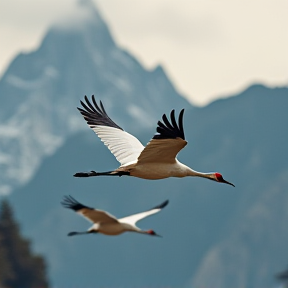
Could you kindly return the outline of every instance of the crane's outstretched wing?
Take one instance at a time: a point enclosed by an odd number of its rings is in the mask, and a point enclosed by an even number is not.
[[[118,220],[112,215],[104,211],[91,208],[81,204],[71,196],[64,196],[64,198],[62,202],[61,203],[65,208],[69,208],[73,210],[84,217],[89,220],[93,223],[103,222],[108,223],[114,222],[118,222]]]
[[[164,113],[163,117],[162,115],[163,123],[159,120],[158,123],[157,132],[141,153],[138,159],[138,164],[153,162],[170,163],[174,163],[176,157],[180,150],[184,148],[187,144],[187,141],[185,141],[184,129],[183,128],[183,119],[184,109],[182,109],[179,115],[178,124],[175,119],[175,112],[173,109],[170,114],[171,124]]]
[[[118,218],[118,222],[123,223],[127,223],[133,225],[134,225],[140,220],[153,214],[157,213],[166,206],[169,202],[169,200],[166,200],[161,204],[147,211],[139,213],[129,216],[119,219]]]
[[[78,107],[78,109],[90,127],[98,136],[101,140],[108,148],[113,154],[122,166],[132,162],[136,161],[138,157],[144,148],[144,147],[138,139],[132,135],[126,132],[119,126],[113,121],[110,118],[107,114],[101,101],[100,102],[100,108],[95,100],[94,95],[92,95],[93,106],[89,100],[86,95],[85,97],[86,105],[84,102],[80,101],[81,104],[84,109]]]

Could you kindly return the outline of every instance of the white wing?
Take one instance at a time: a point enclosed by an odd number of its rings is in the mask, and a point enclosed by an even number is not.
[[[116,158],[120,162],[121,166],[124,166],[131,162],[135,162],[141,153],[144,147],[138,139],[132,135],[122,130],[113,127],[103,126],[93,126],[89,125],[93,130],[97,134],[101,140],[108,148]]]
[[[131,162],[136,162],[138,157],[144,148],[144,147],[138,139],[132,135],[126,132],[112,120],[110,118],[107,114],[105,110],[101,101],[100,102],[100,108],[95,100],[94,95],[92,95],[92,100],[94,107],[85,95],[86,104],[80,101],[84,109],[78,107],[78,109],[86,121],[90,128],[94,131],[113,154],[122,166],[126,165]]]
[[[118,222],[123,223],[127,223],[131,225],[135,225],[138,221],[149,216],[159,212],[163,208],[170,202],[167,199],[166,201],[159,205],[151,209],[151,210],[139,213],[129,216],[119,219],[118,218]]]

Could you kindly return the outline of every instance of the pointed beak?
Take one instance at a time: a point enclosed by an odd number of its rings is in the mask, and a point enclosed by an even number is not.
[[[223,183],[225,183],[230,185],[234,187],[235,187],[235,185],[223,179]]]
[[[144,232],[147,234],[147,235],[161,237],[162,239],[162,236],[158,234],[156,234],[153,230],[153,233]]]

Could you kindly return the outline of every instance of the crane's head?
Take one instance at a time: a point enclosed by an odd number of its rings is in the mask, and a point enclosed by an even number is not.
[[[152,230],[148,230],[147,232],[146,230],[146,234],[153,236],[163,237],[161,235],[154,233],[156,232]]]
[[[235,187],[235,185],[223,179],[223,177],[220,173],[216,172],[215,174],[214,172],[215,181],[222,183],[225,183],[230,185],[234,187]]]

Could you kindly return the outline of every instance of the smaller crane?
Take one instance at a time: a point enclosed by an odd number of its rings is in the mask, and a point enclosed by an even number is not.
[[[93,223],[91,228],[84,232],[70,232],[67,236],[81,235],[79,234],[101,233],[107,235],[117,235],[121,234],[125,232],[134,232],[154,236],[161,236],[157,234],[152,230],[143,231],[135,225],[138,221],[151,215],[157,213],[167,205],[169,201],[167,200],[161,204],[147,211],[136,214],[122,218],[118,219],[112,215],[105,211],[100,210],[88,207],[80,203],[71,196],[65,196],[61,203],[65,208],[69,208],[73,210],[87,219]]]

